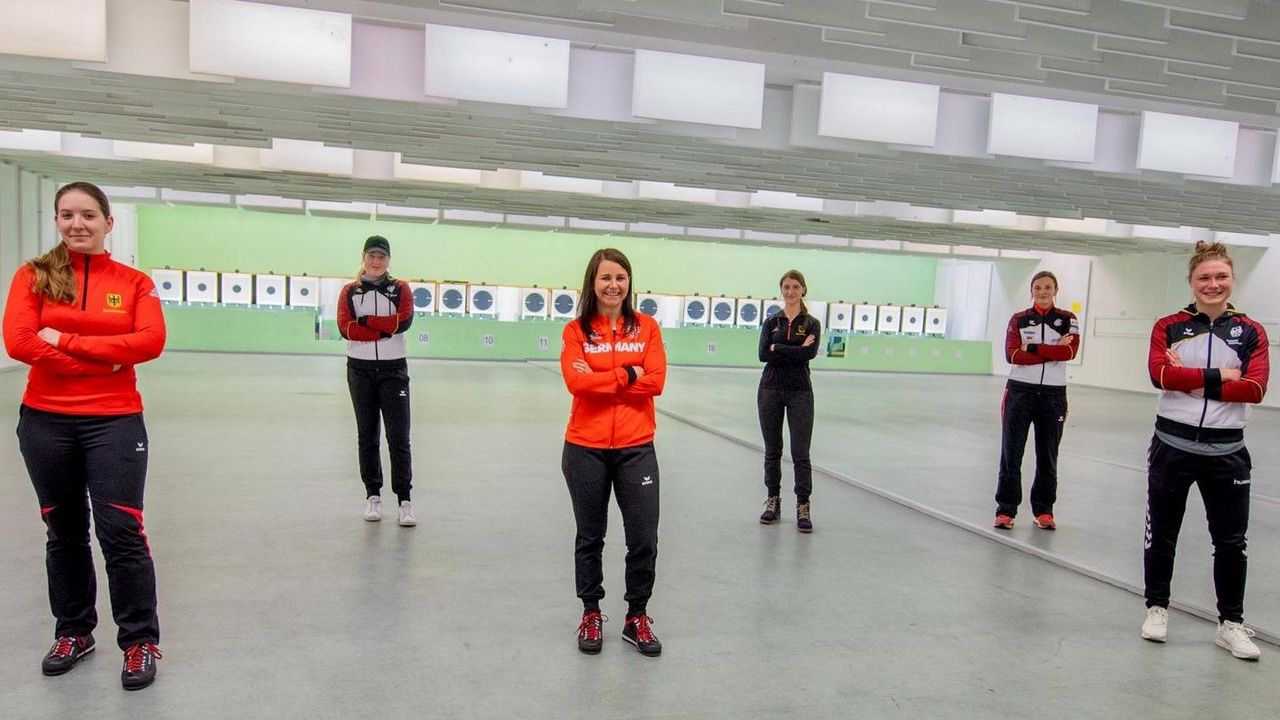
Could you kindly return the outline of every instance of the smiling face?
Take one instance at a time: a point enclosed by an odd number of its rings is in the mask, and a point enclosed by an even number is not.
[[[1232,268],[1226,261],[1219,259],[1212,259],[1199,263],[1193,270],[1188,280],[1198,309],[1211,315],[1221,314],[1225,309],[1233,288],[1234,275]]]
[[[1031,294],[1034,304],[1042,308],[1047,308],[1052,306],[1058,289],[1056,282],[1053,278],[1047,276],[1036,279],[1031,286]]]
[[[594,289],[598,304],[598,309],[600,313],[612,316],[619,314],[625,300],[630,292],[630,278],[624,267],[615,261],[603,260],[599,264],[594,279]]]
[[[371,278],[375,278],[380,277],[386,273],[389,267],[389,256],[380,250],[374,250],[364,253],[363,258],[362,272]]]
[[[806,294],[807,290],[801,282],[792,277],[785,277],[780,284],[780,288],[783,298],[788,306],[794,306],[798,304]]]
[[[56,221],[57,230],[67,248],[72,251],[88,254],[98,254],[104,252],[106,235],[110,232],[113,226],[113,218],[105,214],[98,201],[88,194],[78,190],[65,192],[57,202]]]

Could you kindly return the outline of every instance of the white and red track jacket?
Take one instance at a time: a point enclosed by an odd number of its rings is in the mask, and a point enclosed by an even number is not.
[[[388,278],[383,282],[360,281],[347,284],[342,288],[337,305],[337,326],[342,337],[348,340],[348,357],[360,360],[401,360],[407,357],[407,342],[405,332],[412,324],[414,311],[411,289],[406,281]]]
[[[1077,317],[1072,313],[1054,306],[1044,309],[1034,306],[1014,314],[1008,324],[1005,341],[1006,359],[1012,365],[1009,376],[1010,381],[1042,386],[1066,387],[1066,362],[1074,358],[1078,352],[1080,337]],[[1062,338],[1068,339],[1064,344],[1058,344]]]
[[[1268,341],[1264,326],[1229,305],[1224,314],[1212,322],[1192,304],[1178,312],[1158,320],[1152,330],[1148,362],[1151,381],[1161,391],[1157,412],[1157,429],[1175,436],[1199,442],[1222,443],[1242,440],[1250,405],[1260,403],[1265,395],[1269,373]],[[1241,371],[1240,380],[1222,381],[1222,368],[1235,368]],[[1178,356],[1182,366],[1174,366],[1165,353],[1171,348]],[[1191,393],[1201,389],[1200,397]]]

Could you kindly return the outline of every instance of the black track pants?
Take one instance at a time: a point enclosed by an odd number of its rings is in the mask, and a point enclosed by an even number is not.
[[[1048,388],[1038,391],[1010,387],[1006,389],[1002,415],[1002,443],[996,495],[997,513],[1014,517],[1022,500],[1022,463],[1029,430],[1034,426],[1036,469],[1030,497],[1033,515],[1052,514],[1056,500],[1057,482],[1057,458],[1067,413],[1067,398],[1060,388]]]
[[[1174,448],[1153,436],[1148,455],[1148,500],[1144,549],[1145,594],[1147,606],[1168,607],[1177,541],[1190,487],[1197,484],[1203,501],[1214,551],[1213,574],[1220,620],[1243,621],[1243,602],[1247,570],[1246,546],[1251,482],[1251,461],[1247,449],[1220,456],[1197,455]]]
[[[361,361],[348,359],[347,378],[357,424],[359,466],[366,497],[379,495],[383,484],[383,475],[380,454],[380,426],[385,423],[391,466],[392,488],[399,501],[411,500],[412,472],[410,441],[410,398],[407,362],[403,360],[381,361]]]
[[[759,387],[757,397],[758,415],[765,447],[764,462],[765,484],[769,498],[779,496],[781,491],[781,460],[783,449],[783,439],[782,430],[784,415],[790,432],[790,447],[795,479],[795,493],[799,504],[809,503],[812,487],[812,468],[810,456],[810,448],[814,419],[814,396],[812,390],[781,390]]]
[[[575,572],[577,595],[588,609],[596,609],[604,596],[602,558],[607,526],[610,493],[614,490],[622,514],[627,552],[625,558],[626,599],[631,615],[644,613],[654,587],[658,537],[659,503],[659,471],[653,443],[620,449],[603,449],[589,448],[565,442],[562,458],[562,468],[572,501],[577,528],[575,544]]]
[[[85,636],[96,628],[96,580],[89,539],[90,512],[105,561],[118,644],[123,649],[140,642],[159,643],[155,571],[143,525],[143,499],[149,446],[142,415],[102,416],[76,416],[45,412],[23,406],[17,430],[20,449],[33,484],[47,530],[46,561],[51,609],[56,621],[55,635]]]

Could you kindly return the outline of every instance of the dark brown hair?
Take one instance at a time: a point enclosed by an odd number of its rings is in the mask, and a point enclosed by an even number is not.
[[[1222,260],[1234,271],[1234,266],[1225,245],[1219,242],[1213,242],[1197,241],[1188,265],[1188,280],[1197,266],[1204,262],[1212,260]]]
[[[50,301],[70,304],[75,302],[77,289],[69,251],[64,242],[59,242],[50,250],[44,254],[29,261],[35,276],[31,292],[44,295]],[[96,201],[104,217],[111,218],[109,201],[105,193],[98,187],[89,182],[73,182],[63,186],[56,192],[54,205],[56,214],[62,197],[69,192],[78,191],[90,196]]]
[[[803,298],[807,291],[807,283],[802,273],[799,270],[791,269],[783,273],[779,281],[779,288],[781,289],[783,283],[788,279],[792,279],[796,281],[802,286],[803,290],[800,302],[801,313],[808,314],[807,307],[804,302]]]
[[[1047,270],[1043,270],[1036,273],[1031,280],[1030,286],[1034,286],[1037,280],[1047,277],[1053,281],[1055,289],[1055,291],[1059,289],[1059,283],[1054,273]]]
[[[598,300],[594,290],[595,278],[601,262],[609,261],[619,264],[626,272],[629,279],[628,292],[623,301],[621,312],[624,322],[624,334],[631,334],[638,331],[639,321],[632,305],[632,294],[630,290],[635,285],[631,266],[626,256],[619,250],[612,248],[603,248],[593,254],[587,265],[580,297],[578,323],[589,343],[591,340],[591,323],[598,311]]]

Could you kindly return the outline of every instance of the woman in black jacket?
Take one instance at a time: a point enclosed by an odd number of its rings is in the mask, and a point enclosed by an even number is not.
[[[808,364],[817,354],[821,329],[820,322],[808,314],[803,299],[808,290],[803,274],[793,269],[784,273],[780,281],[780,289],[785,302],[784,309],[762,322],[758,357],[765,364],[757,394],[758,414],[765,447],[765,483],[768,494],[760,520],[761,524],[772,524],[780,518],[782,431],[784,414],[790,431],[791,454],[794,470],[797,501],[797,529],[803,533],[813,532],[810,510],[812,475],[809,451],[814,417],[814,400]]]

